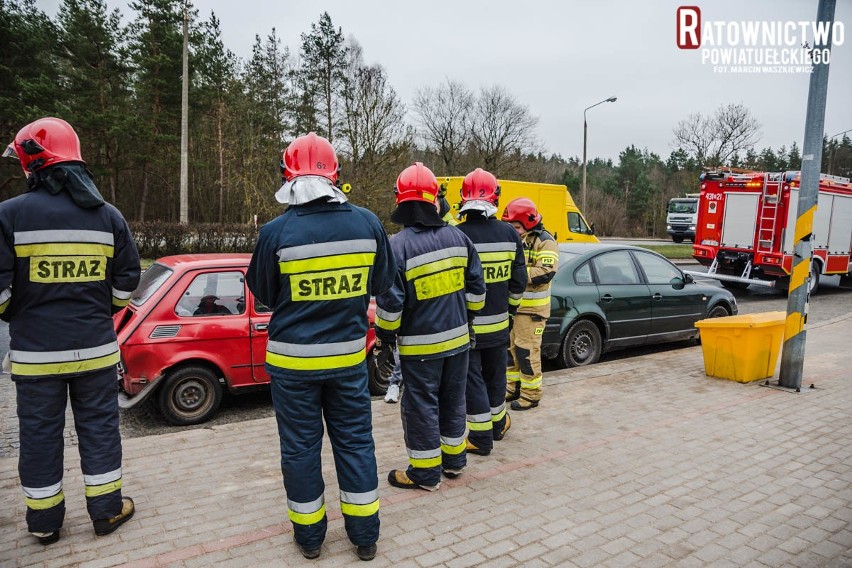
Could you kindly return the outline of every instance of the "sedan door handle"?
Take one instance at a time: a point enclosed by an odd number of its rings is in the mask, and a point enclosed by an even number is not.
[[[269,324],[265,323],[259,323],[254,325],[254,329],[257,331],[267,331],[269,326]]]
[[[602,296],[601,299],[604,302],[610,302],[613,300],[613,296],[607,293]]]
[[[655,293],[654,295],[653,293],[652,299],[658,301],[662,300],[662,295],[659,293]]]

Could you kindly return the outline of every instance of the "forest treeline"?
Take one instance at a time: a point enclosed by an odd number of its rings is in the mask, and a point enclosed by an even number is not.
[[[422,85],[410,101],[402,101],[382,65],[368,65],[357,39],[334,24],[328,13],[320,13],[310,28],[299,32],[272,29],[256,35],[250,57],[238,58],[224,44],[218,18],[177,0],[131,0],[127,13],[109,9],[103,0],[62,0],[55,16],[49,16],[32,0],[0,0],[0,138],[4,145],[26,123],[43,116],[58,116],[70,122],[80,135],[83,155],[106,199],[118,206],[129,221],[175,223],[179,218],[181,87],[184,12],[189,20],[189,215],[191,224],[251,224],[266,221],[281,212],[272,195],[280,184],[279,162],[282,150],[296,136],[312,130],[332,140],[342,160],[342,181],[352,184],[351,201],[370,208],[389,226],[394,178],[414,160],[422,160],[439,175],[463,175],[477,166],[487,168],[501,178],[567,184],[579,203],[582,160],[550,153],[537,137],[538,117],[511,93],[511,85],[490,85],[476,90],[452,80]],[[665,235],[665,205],[669,198],[696,190],[701,167],[721,165],[773,171],[800,168],[799,146],[756,149],[761,128],[748,109],[736,104],[724,104],[707,114],[697,113],[683,119],[673,131],[672,151],[667,158],[642,148],[641,140],[623,150],[616,161],[591,158],[588,163],[587,217],[601,235]],[[824,140],[823,171],[848,176],[852,173],[852,142],[845,136]],[[0,200],[24,191],[23,174],[17,165],[6,159],[0,165]],[[564,136],[580,138],[581,132],[566,132]]]

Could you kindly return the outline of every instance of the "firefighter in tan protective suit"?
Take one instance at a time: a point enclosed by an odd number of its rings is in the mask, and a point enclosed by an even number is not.
[[[542,395],[541,346],[546,321],[550,314],[550,283],[556,272],[559,254],[556,240],[543,228],[542,217],[531,200],[519,197],[508,204],[501,220],[511,223],[520,235],[523,242],[528,274],[528,281],[511,332],[509,354],[509,364],[507,368],[507,384],[506,401],[512,401],[511,408],[517,412],[537,407]]]

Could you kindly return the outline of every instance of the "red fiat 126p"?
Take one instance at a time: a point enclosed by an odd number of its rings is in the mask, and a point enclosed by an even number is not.
[[[245,282],[245,275],[250,259],[250,254],[199,254],[162,257],[146,270],[127,308],[113,316],[121,353],[119,369],[119,403],[122,408],[129,408],[151,398],[167,420],[176,425],[198,424],[207,421],[217,412],[225,389],[234,394],[268,387],[270,379],[264,367],[268,326],[272,310],[255,299]],[[375,395],[384,394],[388,383],[377,374],[371,354],[375,340],[373,325],[375,305],[371,300],[367,316],[369,323],[367,345],[370,392]]]

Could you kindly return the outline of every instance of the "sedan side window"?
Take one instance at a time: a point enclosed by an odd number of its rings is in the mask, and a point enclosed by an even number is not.
[[[206,317],[211,316],[241,314],[246,311],[244,275],[240,272],[212,272],[197,275],[186,290],[175,308],[176,315],[190,317]]]
[[[590,263],[588,261],[575,271],[574,275],[575,283],[579,285],[590,284],[594,284]]]
[[[638,284],[640,281],[633,262],[628,251],[622,250],[603,254],[593,259],[594,268],[597,275],[598,284],[608,285],[629,284]]]
[[[667,284],[671,283],[672,279],[681,277],[682,275],[678,269],[668,261],[660,257],[653,254],[642,252],[634,252],[635,255],[647,278],[649,284]]]

